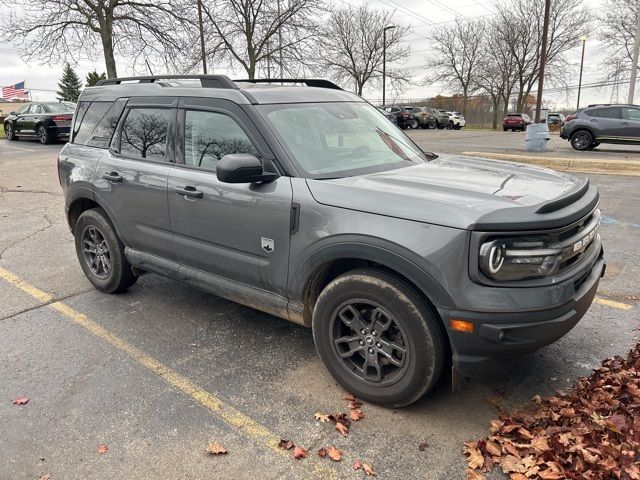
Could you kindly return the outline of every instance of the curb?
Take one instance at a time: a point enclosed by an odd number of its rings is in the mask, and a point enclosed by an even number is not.
[[[495,160],[504,160],[536,165],[564,172],[584,173],[633,176],[640,176],[640,160],[594,159],[577,159],[565,157],[545,157],[526,155],[505,154],[499,153],[475,151],[465,151],[462,155],[472,156]]]

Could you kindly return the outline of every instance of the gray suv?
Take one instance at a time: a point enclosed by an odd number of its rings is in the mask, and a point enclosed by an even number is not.
[[[589,182],[547,169],[474,158],[424,153],[372,105],[324,80],[230,81],[226,76],[212,76],[113,78],[83,91],[75,114],[70,142],[60,152],[58,169],[69,223],[84,274],[100,290],[110,293],[126,291],[145,272],[157,273],[311,328],[317,351],[327,369],[346,390],[364,399],[389,406],[403,406],[418,400],[449,368],[454,381],[510,365],[513,359],[550,343],[567,333],[588,310],[605,269],[599,229],[598,191]]]
[[[591,150],[604,143],[635,145],[640,145],[640,108],[636,105],[616,105],[607,104],[603,105],[591,105],[574,113],[566,118],[560,134],[561,138],[569,140],[573,148],[577,150]]]

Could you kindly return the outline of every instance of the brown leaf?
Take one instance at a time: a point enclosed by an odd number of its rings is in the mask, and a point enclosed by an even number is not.
[[[282,449],[288,450],[292,449],[295,445],[294,444],[291,440],[282,439],[278,442],[277,446]]]
[[[550,470],[552,469],[549,469],[538,472],[538,475],[541,480],[564,480],[565,476],[561,472],[557,472]]]
[[[517,431],[522,437],[529,440],[533,438],[532,434],[526,429],[524,427],[520,427]]]
[[[349,412],[349,419],[352,421],[357,421],[365,417],[364,413],[359,409],[354,409]]]
[[[325,448],[320,448],[317,452],[318,456],[324,458],[327,454],[327,452]]]
[[[100,454],[102,454],[106,453],[109,449],[108,445],[104,444],[100,444],[97,448],[97,452]]]
[[[38,479],[41,480],[51,480],[51,474],[48,473],[43,475]]]
[[[344,400],[351,401],[357,401],[357,399],[354,395],[350,394],[346,394],[342,396],[343,401]]]
[[[362,467],[367,477],[368,476],[376,476],[376,473],[372,465],[365,463],[364,464],[363,462]]]
[[[523,464],[522,459],[512,455],[506,455],[500,463],[502,469],[504,474],[511,473],[524,473],[527,471],[527,467]]]
[[[529,480],[528,477],[521,473],[511,473],[510,476],[510,480]]]
[[[330,420],[330,416],[320,412],[316,412],[314,415],[315,419],[320,422],[323,423],[325,423],[329,421]]]
[[[307,458],[308,456],[308,450],[305,449],[301,447],[295,447],[293,451],[293,457],[298,460],[298,459]]]
[[[479,472],[478,471],[467,468],[466,473],[466,480],[485,480],[485,479],[484,475]]]
[[[476,442],[469,442],[465,443],[465,447],[464,452],[469,455],[468,460],[468,467],[472,469],[478,469],[484,467],[484,458],[477,446]]]
[[[352,410],[355,409],[357,409],[362,406],[362,403],[360,401],[356,400],[352,401],[350,401],[348,405],[348,408]]]
[[[425,451],[429,446],[430,445],[426,442],[423,442],[419,444],[418,449],[420,451]]]
[[[531,441],[531,446],[537,454],[541,454],[551,449],[548,443],[548,439],[543,437],[534,437]]]
[[[353,468],[355,470],[360,470],[362,467],[363,466],[360,460],[358,460],[354,463]]]
[[[340,422],[336,422],[335,427],[335,429],[339,431],[341,435],[345,437],[348,435],[349,431],[348,429],[344,424]]]
[[[500,446],[497,442],[490,440],[489,439],[486,443],[486,450],[490,455],[495,456],[499,456],[502,454],[502,450]]]
[[[17,405],[23,405],[27,404],[30,400],[30,398],[26,397],[20,397],[12,401],[12,404]]]
[[[336,462],[340,461],[342,457],[342,452],[334,446],[330,446],[327,450],[326,452],[329,457],[332,460]]]
[[[216,455],[227,454],[228,452],[221,444],[217,443],[210,443],[207,448],[206,452],[212,455]]]

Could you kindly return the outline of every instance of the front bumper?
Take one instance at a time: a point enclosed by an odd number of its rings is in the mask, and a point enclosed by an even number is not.
[[[476,378],[508,370],[513,359],[532,352],[559,339],[572,329],[584,315],[593,301],[600,279],[604,274],[606,266],[601,252],[589,271],[579,277],[569,280],[576,285],[575,292],[571,299],[563,304],[552,308],[513,313],[498,313],[445,310],[440,312],[447,327],[453,353],[453,363],[456,370],[463,375]],[[449,328],[450,319],[460,319],[472,322],[474,326],[473,333],[465,333]]]

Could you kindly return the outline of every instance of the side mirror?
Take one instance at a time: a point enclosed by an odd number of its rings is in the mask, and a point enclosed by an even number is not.
[[[10,115],[16,115],[16,113],[17,112],[13,111],[8,114]]]
[[[264,171],[263,166],[260,160],[254,156],[249,154],[228,154],[221,158],[216,168],[216,174],[219,181],[227,183],[245,183],[268,182],[274,180],[278,175],[274,173]]]

